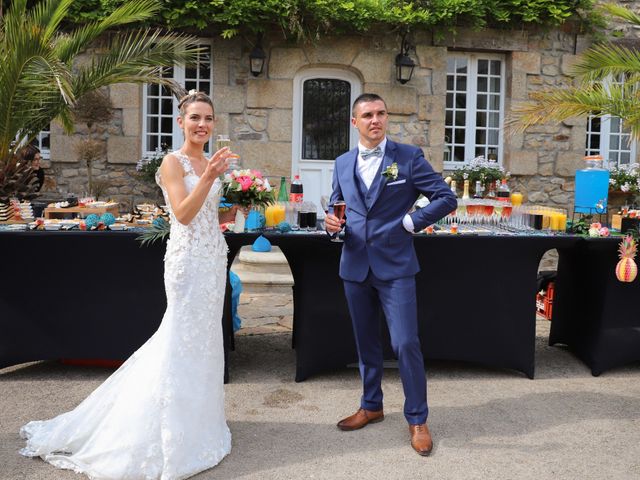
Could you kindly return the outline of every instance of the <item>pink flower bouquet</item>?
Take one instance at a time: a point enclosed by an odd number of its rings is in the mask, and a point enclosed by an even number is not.
[[[244,169],[240,170],[234,170],[224,175],[223,182],[222,194],[225,198],[226,202],[240,205],[244,207],[257,206],[265,206],[275,202],[275,194],[267,179],[265,179],[259,170]]]

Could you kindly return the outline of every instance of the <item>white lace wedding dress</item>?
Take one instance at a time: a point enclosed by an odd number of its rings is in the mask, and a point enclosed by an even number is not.
[[[220,181],[216,180],[199,213],[187,226],[180,224],[171,211],[171,232],[166,251],[164,277],[168,308],[157,332],[99,387],[73,410],[47,421],[33,421],[22,427],[20,433],[28,441],[20,454],[31,457],[39,456],[56,467],[83,473],[93,479],[126,480],[183,479],[216,465],[231,450],[231,435],[225,420],[223,378],[224,359],[221,321],[226,281],[227,246],[218,226],[218,210]],[[194,188],[198,179],[187,157],[175,151],[186,173],[184,179],[188,192]],[[162,189],[168,204],[167,192]]]

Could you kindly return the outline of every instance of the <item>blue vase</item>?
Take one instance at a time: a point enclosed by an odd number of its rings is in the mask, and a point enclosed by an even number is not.
[[[248,232],[260,231],[264,228],[265,224],[265,216],[260,210],[256,208],[252,208],[249,213],[245,223],[245,227]]]

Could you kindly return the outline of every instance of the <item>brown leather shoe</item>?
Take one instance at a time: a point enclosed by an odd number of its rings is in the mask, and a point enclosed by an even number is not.
[[[337,427],[344,431],[350,431],[362,428],[370,423],[376,423],[382,421],[384,418],[383,410],[375,411],[366,410],[361,407],[356,413],[338,422]]]
[[[426,424],[409,425],[409,428],[411,436],[411,444],[414,449],[419,455],[426,456],[431,453],[433,446],[433,442],[428,428]]]

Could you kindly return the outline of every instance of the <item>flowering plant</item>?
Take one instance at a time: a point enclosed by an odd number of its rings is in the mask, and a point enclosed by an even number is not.
[[[237,204],[244,207],[248,207],[254,205],[267,205],[275,202],[275,196],[273,190],[268,181],[258,170],[244,169],[240,170],[234,170],[224,175],[222,193],[227,202]]]
[[[616,191],[620,191],[631,194],[636,194],[640,192],[640,166],[637,162],[627,165],[614,166],[610,168],[609,190]]]
[[[398,166],[396,162],[393,162],[390,166],[386,167],[386,169],[382,172],[382,176],[386,178],[388,180],[396,180],[398,175]]]
[[[155,185],[155,175],[161,164],[163,159],[168,152],[168,147],[163,144],[161,149],[159,146],[151,156],[145,156],[138,160],[136,166],[137,178]]]
[[[494,160],[487,160],[482,156],[478,156],[466,164],[458,168],[452,172],[452,176],[458,185],[462,185],[465,180],[469,180],[470,184],[475,188],[475,182],[479,180],[483,186],[509,176],[508,172],[505,174],[503,167]]]

